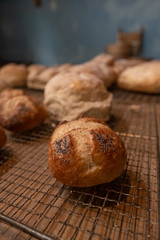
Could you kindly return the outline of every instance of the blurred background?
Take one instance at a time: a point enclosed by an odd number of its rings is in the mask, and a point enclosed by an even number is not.
[[[143,46],[141,56],[148,58],[160,58],[160,30],[159,26],[160,18],[160,1],[156,0],[99,0],[44,0],[38,1],[34,0],[0,0],[0,62],[11,61],[29,63],[33,62],[46,65],[59,64],[66,62],[79,63],[86,61],[103,51],[107,44],[115,43],[118,28],[121,28],[125,31],[135,31],[141,27],[144,27],[144,33]],[[36,5],[40,2],[40,6]]]

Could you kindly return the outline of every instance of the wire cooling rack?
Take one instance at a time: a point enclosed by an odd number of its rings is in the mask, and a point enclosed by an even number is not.
[[[126,146],[128,157],[128,161],[125,169],[122,175],[117,179],[110,183],[88,188],[73,188],[65,186],[54,178],[49,171],[47,163],[48,157],[48,142],[54,128],[48,124],[43,124],[39,127],[31,131],[22,134],[18,133],[8,133],[8,142],[6,146],[0,150],[0,239],[26,239],[24,240],[44,239],[49,240],[54,239],[71,240],[69,239],[83,240],[114,240],[119,239],[124,240],[133,239],[142,240],[151,239],[160,240],[159,197],[159,129],[160,115],[159,96],[151,96],[143,94],[128,93],[121,90],[113,92],[115,96],[112,108],[112,116],[109,124],[122,138]],[[43,98],[42,92],[32,91],[26,91],[39,99]]]

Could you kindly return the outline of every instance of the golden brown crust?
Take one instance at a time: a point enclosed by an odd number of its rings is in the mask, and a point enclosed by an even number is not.
[[[9,63],[0,68],[0,82],[4,82],[4,85],[2,89],[6,87],[22,87],[26,86],[26,82],[27,74],[28,74],[27,67],[23,64],[21,64]]]
[[[107,65],[113,65],[113,64],[115,60],[113,56],[109,54],[103,53],[100,54],[91,59],[91,61],[95,62],[99,62],[104,63]]]
[[[3,127],[11,131],[23,131],[31,129],[37,126],[43,122],[46,116],[46,111],[43,106],[35,102],[33,98],[26,95],[20,95],[20,94],[16,96],[15,95],[17,90],[12,90],[12,92],[6,92],[6,96],[5,94],[2,95],[6,97],[8,94],[8,99],[5,100],[1,106],[0,117],[0,122]],[[17,93],[21,93],[22,92],[17,92]]]
[[[1,107],[3,103],[7,100],[16,96],[20,96],[25,94],[23,90],[19,89],[6,88],[6,89],[0,92],[0,107]]]
[[[25,94],[23,90],[22,89],[18,89],[6,88],[6,89],[0,92],[0,98],[4,98],[7,99],[12,97],[20,95],[24,95]]]
[[[80,73],[85,72],[91,73],[97,77],[102,80],[106,88],[109,88],[112,84],[116,82],[117,76],[116,72],[114,70],[111,66],[107,65],[103,62],[97,61],[89,61],[83,64],[75,65],[69,69],[69,71],[74,72]]]
[[[54,66],[50,67],[46,67],[43,69],[42,65],[41,67],[31,68],[27,77],[27,86],[30,88],[43,90],[48,81],[54,76],[58,73],[58,68]]]
[[[27,69],[29,72],[33,71],[40,72],[44,70],[45,68],[46,70],[46,67],[42,65],[36,64],[33,64],[29,65]]]
[[[87,123],[87,122],[91,122],[91,121],[96,123],[100,123],[106,126],[107,124],[103,121],[100,119],[98,119],[96,118],[83,116],[78,119],[83,119],[83,121]],[[62,125],[66,124],[70,121],[65,120],[63,121],[62,121],[57,125],[56,129]]]
[[[62,64],[58,66],[57,67],[59,73],[64,71],[68,71],[73,65],[70,63],[64,63],[66,64]]]
[[[117,82],[118,86],[124,89],[134,91],[150,93],[160,93],[160,61],[156,60],[155,61],[151,61],[142,63],[138,65],[130,67],[123,71],[120,75]]]
[[[6,144],[7,138],[5,132],[1,126],[0,127],[0,148],[1,148]]]
[[[119,74],[127,68],[133,66],[138,65],[144,62],[145,62],[145,60],[138,58],[130,58],[126,59],[123,58],[115,60],[113,67],[114,70],[117,74],[119,77]]]
[[[120,137],[113,131],[103,122],[92,118],[83,118],[70,122],[66,122],[58,126],[55,130],[50,140],[49,147],[49,158],[48,163],[52,173],[58,180],[65,184],[70,186],[85,187],[91,186],[104,183],[109,182],[121,175],[125,165],[127,159],[124,145]]]

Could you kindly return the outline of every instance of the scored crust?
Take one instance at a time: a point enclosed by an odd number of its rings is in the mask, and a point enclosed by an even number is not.
[[[122,174],[127,159],[125,150],[124,145],[120,137],[113,131],[103,122],[100,121],[93,118],[79,118],[81,119],[70,122],[65,122],[57,127],[54,132],[50,140],[49,147],[49,159],[48,161],[51,171],[56,178],[63,183],[70,186],[86,187],[104,183],[109,182],[113,180]]]

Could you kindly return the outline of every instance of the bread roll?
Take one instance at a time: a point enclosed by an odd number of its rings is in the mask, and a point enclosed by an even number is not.
[[[103,81],[105,87],[108,88],[116,81],[117,77],[116,73],[115,72],[112,68],[113,67],[108,66],[103,62],[94,62],[90,61],[83,64],[76,65],[69,69],[70,71],[79,73],[83,72],[87,72],[93,74],[97,77]]]
[[[98,117],[105,121],[109,120],[110,116],[110,112],[112,99],[112,94],[106,90],[102,81],[93,75],[89,73],[83,73],[69,72],[67,73],[59,74],[52,78],[48,83],[45,88],[44,95],[44,103],[47,109],[51,116],[55,121],[72,120],[76,119],[83,115],[84,116]]]
[[[34,71],[38,73],[39,73],[44,70],[46,69],[46,67],[42,65],[36,64],[33,64],[29,65],[27,69],[30,74],[30,72],[34,72]]]
[[[9,63],[11,64],[7,64],[2,67],[1,66],[0,73],[0,90],[3,90],[4,88],[13,87],[25,87],[26,85],[27,73],[27,67],[25,65],[21,64]]]
[[[58,73],[60,73],[60,72],[69,70],[73,65],[69,63],[66,63],[62,64],[58,66],[57,67]]]
[[[114,70],[117,74],[118,75],[127,68],[133,66],[143,63],[145,60],[137,58],[131,58],[127,59],[121,58],[123,59],[118,59],[114,61],[113,68]]]
[[[28,67],[29,71],[29,73],[27,79],[27,84],[28,88],[43,90],[44,90],[45,86],[50,79],[57,74],[61,73],[62,72],[66,71],[72,67],[72,65],[68,63],[64,64],[62,64],[58,66],[45,67],[40,65],[31,65]]]
[[[28,86],[30,86],[30,87],[38,89],[43,90],[48,81],[55,75],[59,72],[58,71],[56,67],[49,67],[47,68],[43,71],[38,74],[33,78],[32,79],[29,75],[28,80]]]
[[[49,146],[49,156],[48,163],[52,173],[56,179],[67,185],[77,187],[87,187],[109,182],[112,181],[121,175],[125,166],[127,158],[125,148],[123,143],[120,137],[113,131],[109,128],[107,124],[97,119],[91,118],[81,118],[75,121],[60,123],[53,133],[50,139]]]
[[[127,90],[142,92],[151,93],[160,93],[160,61],[152,61],[148,62],[142,63],[139,65],[127,68],[126,70],[121,73],[119,79],[118,78],[118,83],[119,87],[120,87]]]
[[[16,96],[20,96],[25,94],[23,90],[19,89],[14,89],[8,88],[0,92],[0,109],[1,107],[7,100]]]
[[[105,64],[110,66],[111,65],[112,66],[114,62],[114,60],[115,60],[113,56],[108,54],[102,53],[98,55],[91,59],[92,62],[98,62],[105,63]]]
[[[1,148],[6,144],[7,138],[5,132],[1,126],[0,127],[0,148]]]
[[[38,66],[40,67],[35,66],[37,67],[31,69],[29,72],[27,79],[27,84],[28,88],[39,89],[39,90],[43,90],[47,82],[58,72],[56,67],[42,67]]]
[[[0,108],[0,122],[1,126],[8,130],[18,132],[29,130],[41,124],[44,120],[46,116],[46,111],[43,106],[35,102],[33,98],[26,95],[17,95],[19,96],[15,96],[11,97],[2,104]]]

